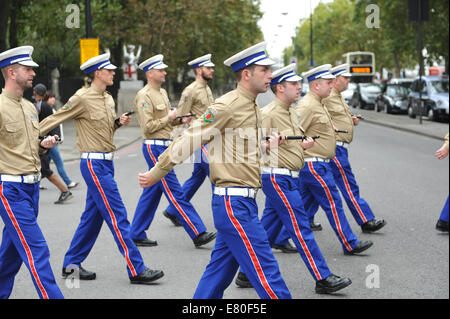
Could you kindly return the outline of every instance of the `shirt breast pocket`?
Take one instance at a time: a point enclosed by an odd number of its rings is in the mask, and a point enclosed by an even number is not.
[[[90,114],[91,124],[93,127],[98,128],[104,127],[106,123],[106,116],[105,112],[101,111],[99,112],[93,112]]]
[[[154,107],[155,113],[155,118],[161,118],[167,115],[167,108],[166,104],[158,104]]]
[[[329,118],[325,115],[321,116],[320,116],[317,122],[321,130],[326,130],[331,128],[331,124]]]
[[[12,147],[20,145],[23,141],[21,141],[21,140],[23,136],[24,128],[21,122],[9,122],[8,123],[4,123],[3,129],[1,130],[1,134],[8,145]]]

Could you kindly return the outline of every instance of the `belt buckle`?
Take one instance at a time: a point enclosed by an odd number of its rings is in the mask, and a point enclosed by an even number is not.
[[[33,183],[36,183],[40,181],[41,174],[39,173],[35,174],[33,174],[32,177]]]

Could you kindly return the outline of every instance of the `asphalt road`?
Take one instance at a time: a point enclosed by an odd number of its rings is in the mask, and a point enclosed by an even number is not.
[[[319,245],[331,269],[335,274],[352,278],[353,284],[337,294],[328,296],[314,294],[314,283],[299,255],[274,251],[284,278],[294,298],[304,299],[392,299],[402,298],[435,299],[449,299],[449,236],[436,231],[434,227],[449,192],[449,168],[448,159],[439,162],[433,155],[443,143],[437,140],[363,122],[358,128],[355,140],[350,149],[350,159],[361,188],[361,193],[371,206],[376,216],[387,220],[386,227],[376,234],[363,234],[346,207],[347,216],[354,231],[361,240],[373,240],[374,246],[359,256],[345,256],[322,210],[315,219],[324,226],[323,231],[314,233]],[[60,275],[64,255],[69,245],[84,207],[86,188],[79,170],[79,161],[66,163],[66,169],[73,180],[83,182],[73,192],[75,197],[64,205],[53,205],[59,194],[55,187],[45,180],[41,183],[49,189],[41,191],[39,223],[47,240],[51,253],[51,263],[58,283],[66,298],[108,298],[128,299],[139,298],[188,299],[192,297],[201,276],[210,258],[212,244],[196,249],[184,230],[173,226],[161,213],[168,201],[162,197],[158,211],[148,234],[149,238],[159,241],[157,247],[140,249],[146,264],[151,268],[162,269],[166,276],[151,286],[130,285],[127,276],[124,259],[119,253],[109,229],[104,226],[93,249],[83,265],[86,269],[97,272],[97,281],[81,282],[79,287],[68,284]],[[131,222],[141,190],[137,182],[137,174],[146,170],[146,164],[141,153],[141,143],[135,143],[118,152],[115,162],[116,178]],[[205,182],[192,201],[210,231],[214,229],[210,205],[211,193],[210,184]],[[37,294],[26,268],[22,267],[16,278],[15,285],[11,298],[36,298]],[[225,292],[225,298],[242,299],[259,298],[253,289],[239,289],[233,283]],[[183,164],[175,169],[181,182],[190,176],[192,164]],[[260,192],[257,199],[261,214],[264,206],[264,195]]]

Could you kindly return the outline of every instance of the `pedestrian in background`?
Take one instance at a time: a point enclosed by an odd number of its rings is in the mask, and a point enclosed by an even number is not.
[[[73,182],[68,176],[66,172],[64,167],[64,163],[60,153],[58,145],[53,148],[49,150],[48,155],[55,164],[58,172],[60,176],[64,181],[69,189],[75,188],[79,183],[77,182]],[[55,113],[56,112],[55,107],[55,100],[56,102],[55,96],[51,91],[47,91],[47,92],[43,100],[48,103],[52,109],[52,112]],[[63,127],[63,123],[59,127],[59,132],[60,140],[57,144],[62,144],[64,140]]]
[[[72,198],[73,194],[69,190],[62,182],[58,176],[50,169],[50,156],[47,152],[46,154],[40,154],[41,162],[41,171],[42,177],[46,178],[59,189],[61,193],[58,199],[54,204],[61,204]],[[53,114],[51,106],[43,100],[47,90],[44,84],[38,84],[34,87],[33,91],[35,102],[35,106],[38,112],[39,116],[39,122],[42,122],[44,119]],[[53,136],[54,135],[60,136],[59,128],[55,128],[48,133]]]

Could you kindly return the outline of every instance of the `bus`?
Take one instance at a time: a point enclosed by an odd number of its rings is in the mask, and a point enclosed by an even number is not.
[[[371,52],[364,52],[359,51],[355,52],[348,52],[343,55],[343,63],[348,63],[348,72],[352,74],[352,82],[361,83],[372,82],[375,75],[375,54]]]

